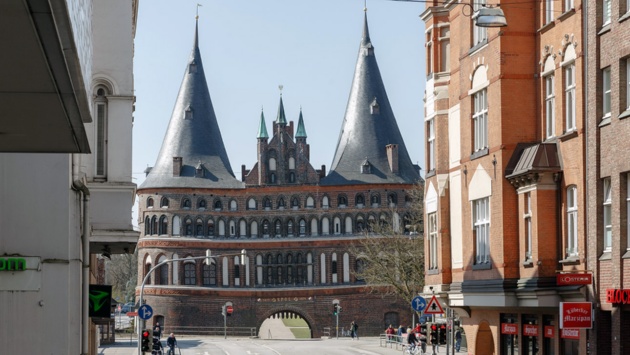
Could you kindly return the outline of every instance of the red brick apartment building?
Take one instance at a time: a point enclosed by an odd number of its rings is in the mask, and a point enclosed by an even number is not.
[[[455,311],[465,331],[469,354],[586,354],[587,330],[564,332],[559,327],[559,307],[561,302],[584,302],[588,300],[588,285],[557,286],[556,274],[567,272],[582,273],[588,270],[587,261],[585,165],[586,133],[584,124],[583,79],[584,64],[583,3],[578,0],[514,1],[501,1],[508,27],[494,28],[476,27],[472,14],[486,1],[462,2],[450,1],[429,3],[421,16],[426,25],[427,76],[425,101],[426,163],[425,202],[426,294],[434,293],[444,305]],[[608,149],[612,158],[619,150]],[[612,185],[618,187],[618,175]]]
[[[588,3],[585,38],[587,42],[586,73],[586,155],[587,159],[586,176],[588,191],[586,202],[587,214],[588,256],[588,267],[593,273],[594,282],[591,294],[595,309],[595,327],[589,337],[591,349],[597,349],[598,354],[630,354],[630,299],[626,296],[630,291],[630,230],[629,226],[630,200],[630,67],[630,2],[623,0],[615,1],[603,0]]]
[[[223,327],[221,307],[231,301],[235,311],[229,322],[230,327],[249,327],[258,330],[266,319],[273,317],[300,317],[307,321],[313,337],[322,336],[336,321],[332,311],[334,300],[342,306],[339,325],[348,327],[353,319],[359,323],[361,334],[378,334],[390,324],[401,324],[411,319],[410,306],[395,299],[369,293],[363,280],[357,279],[354,274],[366,261],[348,251],[372,224],[391,220],[395,228],[406,229],[405,216],[411,200],[410,190],[420,179],[418,167],[412,163],[392,112],[375,57],[375,49],[370,40],[366,15],[350,97],[331,170],[315,169],[310,162],[310,146],[307,142],[306,120],[300,111],[297,129],[287,118],[281,96],[272,131],[268,132],[264,114],[260,115],[257,137],[257,147],[255,163],[251,170],[242,165],[242,182],[234,177],[208,91],[196,34],[193,48],[160,153],[154,167],[149,170],[145,182],[138,188],[141,237],[138,243],[140,282],[152,267],[167,259],[189,259],[163,265],[151,276],[144,290],[144,299],[154,308],[154,321],[181,333],[192,330],[184,327]],[[194,257],[204,256],[207,248],[215,255],[223,255],[209,265]],[[237,254],[246,249],[247,257],[243,263]]]

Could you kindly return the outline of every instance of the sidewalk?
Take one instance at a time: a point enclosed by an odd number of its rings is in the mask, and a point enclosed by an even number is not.
[[[97,354],[102,355],[106,354],[109,355],[137,355],[137,343],[135,339],[130,343],[129,339],[121,339],[117,338],[116,342],[112,344],[104,344],[99,347]]]

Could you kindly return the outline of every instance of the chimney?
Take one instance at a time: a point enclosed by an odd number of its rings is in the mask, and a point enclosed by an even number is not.
[[[181,171],[182,167],[182,157],[173,157],[173,176],[175,177],[180,176]]]
[[[398,174],[399,172],[398,146],[397,144],[390,144],[386,146],[386,151],[390,169],[394,174]]]

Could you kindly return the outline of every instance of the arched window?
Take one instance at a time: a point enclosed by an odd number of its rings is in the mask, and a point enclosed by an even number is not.
[[[290,172],[289,175],[289,181],[290,183],[294,183],[296,181],[295,177],[295,173],[294,172]]]
[[[145,226],[145,235],[150,235],[150,228],[151,224],[150,219],[147,215],[145,218],[144,224]]]
[[[162,197],[160,203],[160,207],[163,208],[167,208],[169,206],[169,202],[168,198],[164,197]]]
[[[287,222],[287,235],[289,236],[293,236],[294,232],[294,227],[292,219]]]
[[[253,237],[257,237],[258,235],[258,225],[257,221],[252,221],[250,224],[250,236]]]
[[[269,161],[269,170],[272,171],[276,171],[276,159],[274,158],[270,158]]]
[[[104,181],[107,177],[108,143],[108,100],[106,96],[109,94],[107,88],[100,86],[96,88],[96,97],[94,98],[95,118],[94,122],[96,134],[95,146],[93,151],[95,164],[95,178],[103,179]]]
[[[357,194],[355,198],[355,205],[358,207],[363,207],[365,203],[365,199],[363,195],[361,194]]]
[[[198,204],[198,209],[203,210],[207,208],[207,203],[205,199],[199,199]]]
[[[198,218],[196,221],[195,230],[195,235],[199,237],[204,235],[203,230],[203,223],[202,219]]]
[[[327,279],[326,262],[326,258],[324,253],[323,253],[321,254],[320,255],[320,283],[325,284],[328,282]]]
[[[376,194],[374,194],[370,196],[371,202],[372,207],[379,207],[380,203],[380,195]]]
[[[262,285],[263,283],[263,270],[264,272],[263,265],[263,259],[262,255],[258,254],[257,256],[256,254],[256,284],[258,285]]]
[[[235,200],[231,200],[230,203],[230,210],[233,211],[237,211],[237,202]]]
[[[322,199],[322,208],[329,208],[329,200],[328,196],[324,196]]]
[[[269,180],[271,184],[275,184],[276,182],[276,175],[275,173],[271,173],[270,175],[270,179]]]
[[[308,196],[306,202],[306,207],[309,208],[314,208],[314,199],[310,196]]]
[[[208,219],[207,224],[207,236],[214,236],[214,222],[212,219]]]
[[[301,219],[299,223],[299,235],[301,236],[305,236],[306,234],[306,221],[303,219]]]
[[[191,203],[190,199],[186,198],[185,197],[182,201],[182,208],[186,209],[190,209],[191,207]]]
[[[353,232],[352,228],[353,226],[352,219],[350,216],[346,216],[345,221],[345,234],[352,234]]]
[[[189,218],[188,218],[185,220],[186,236],[192,236],[193,234],[193,229],[192,220]]]
[[[269,198],[265,198],[263,201],[263,205],[265,210],[270,210],[272,206],[271,203],[270,199]]]
[[[248,201],[248,209],[251,210],[256,210],[257,208],[256,200],[254,198],[250,198]]]
[[[285,208],[285,204],[284,197],[283,199],[282,197],[278,199],[278,204],[277,202],[278,209],[283,209]]]
[[[341,234],[341,221],[339,217],[335,217],[333,221],[334,234],[337,235]]]
[[[158,226],[157,217],[155,216],[154,215],[151,219],[151,235],[154,235],[158,233]]]
[[[290,157],[289,160],[289,169],[291,170],[295,170],[295,159],[294,157]]]
[[[365,228],[365,225],[363,217],[359,216],[358,216],[356,220],[356,228],[357,232],[363,232]]]
[[[214,207],[215,211],[219,211],[222,210],[222,202],[220,200],[216,200],[214,203]]]
[[[236,234],[236,225],[234,220],[230,220],[229,223],[229,233],[230,237],[234,237]]]
[[[313,218],[311,221],[311,236],[317,236],[318,234],[318,222],[316,218]]]
[[[234,285],[236,286],[240,286],[240,258],[239,256],[235,256],[234,259],[234,270],[233,274],[234,278]]]
[[[225,221],[221,219],[218,222],[218,226],[219,230],[218,230],[220,238],[221,237],[225,237],[226,234],[225,229]]]
[[[241,219],[239,223],[239,236],[244,237],[248,236],[247,235],[247,224],[245,220],[243,219]]]
[[[394,193],[390,193],[388,196],[388,203],[390,207],[394,207],[397,206],[397,195]]]
[[[263,223],[263,236],[269,236],[269,222],[268,220],[264,220]]]
[[[295,198],[292,198],[291,202],[291,206],[294,210],[295,209],[299,208],[299,199],[297,197],[293,197]]]
[[[159,235],[164,235],[168,234],[168,218],[164,215],[163,214],[160,218],[159,223]]]
[[[365,270],[366,265],[366,260],[362,258],[357,258],[355,262],[356,281],[364,281],[362,274]]]
[[[275,223],[275,235],[277,236],[281,236],[282,232],[282,227],[281,222],[280,220],[276,220]]]
[[[206,286],[216,286],[217,284],[217,272],[215,263],[210,263],[212,264],[208,265],[204,263],[203,266],[203,285]]]
[[[173,226],[172,235],[175,236],[179,236],[181,232],[180,217],[178,216],[174,216],[173,219]]]
[[[337,203],[338,207],[342,207],[342,208],[347,206],[347,200],[346,196],[340,195],[339,195],[337,199]]]
[[[338,273],[337,258],[337,254],[335,253],[333,253],[331,257],[331,267],[332,281],[333,283],[337,283],[338,281]]]
[[[196,285],[196,270],[195,263],[193,262],[186,261],[184,264],[184,285]]]
[[[327,217],[323,217],[322,220],[322,235],[326,235],[330,234],[330,223],[328,218]]]
[[[157,284],[162,285],[168,285],[168,263],[166,263],[159,267],[158,273]],[[166,257],[162,255],[158,260],[158,264],[166,260]]]
[[[153,208],[154,206],[154,201],[152,197],[149,197],[147,200],[147,204],[146,202],[147,208]]]

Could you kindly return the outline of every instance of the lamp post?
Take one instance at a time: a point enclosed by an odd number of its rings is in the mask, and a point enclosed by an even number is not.
[[[141,308],[143,304],[143,293],[145,284],[151,274],[158,268],[168,263],[178,261],[193,260],[206,259],[207,263],[211,262],[210,258],[216,258],[228,256],[234,256],[241,255],[241,264],[245,264],[246,250],[242,249],[240,253],[227,254],[219,255],[211,255],[210,250],[207,250],[205,256],[191,257],[183,258],[167,259],[159,263],[151,268],[144,277],[141,286],[140,294],[139,299],[139,304]],[[138,355],[142,354],[141,341],[141,332],[145,325],[145,320],[142,320],[142,322],[138,322],[138,327],[137,332],[138,338],[137,345]]]

